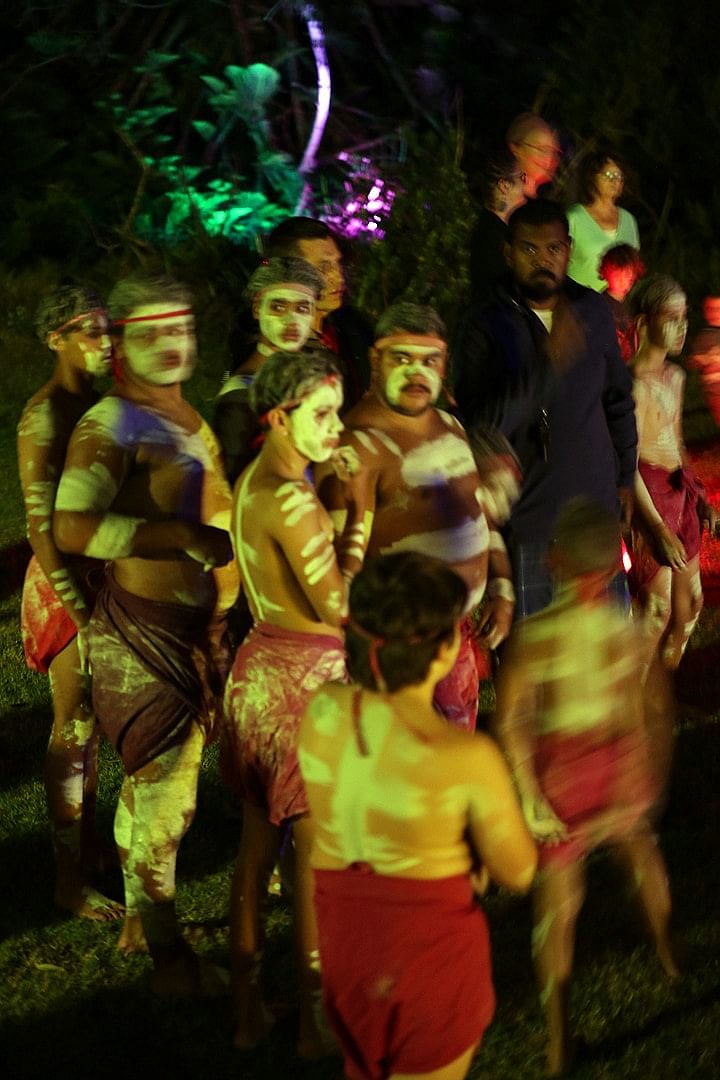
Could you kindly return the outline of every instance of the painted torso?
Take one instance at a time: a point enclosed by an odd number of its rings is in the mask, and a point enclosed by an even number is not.
[[[684,372],[677,364],[665,362],[658,372],[634,368],[633,396],[635,400],[638,435],[638,457],[649,464],[658,465],[669,470],[674,470],[682,466],[682,407],[685,379]]]
[[[97,444],[91,470],[106,510],[153,522],[177,519],[229,529],[231,497],[223,472],[217,442],[206,422],[185,403],[171,416],[110,393],[88,412],[79,426],[76,438]],[[233,562],[209,573],[192,559],[148,559],[129,557],[115,560],[114,573],[119,584],[128,591],[147,598],[223,611],[232,605],[237,593],[237,571]]]
[[[347,431],[342,441],[355,448],[364,467],[377,472],[376,503],[367,552],[368,556],[404,550],[418,551],[444,560],[463,577],[470,591],[470,607],[475,607],[482,597],[487,578],[489,528],[479,502],[480,483],[476,467],[463,429],[451,415],[433,408],[430,428],[421,433],[393,424],[393,412],[376,408],[370,411],[363,401],[346,417]]]

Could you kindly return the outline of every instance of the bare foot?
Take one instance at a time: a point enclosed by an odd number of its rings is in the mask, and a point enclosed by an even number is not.
[[[250,1050],[254,1048],[269,1034],[275,1023],[275,1017],[268,1009],[262,1000],[258,990],[251,990],[244,994],[240,1000],[236,1000],[235,1016],[236,1022],[233,1043],[236,1048],[244,1050]]]
[[[673,950],[669,942],[659,942],[656,947],[658,958],[666,975],[672,980],[681,978],[681,972],[677,965],[676,958]]]
[[[57,906],[68,911],[77,916],[95,921],[112,921],[122,918],[125,912],[124,905],[105,896],[90,886],[84,885],[62,885],[58,884],[54,896],[54,901]]]
[[[118,940],[117,947],[119,951],[127,953],[147,953],[149,950],[147,942],[142,926],[139,915],[127,915]]]
[[[213,998],[228,995],[230,991],[230,972],[202,958],[188,949],[187,953],[171,963],[156,966],[151,979],[151,986],[154,992],[162,996]]]

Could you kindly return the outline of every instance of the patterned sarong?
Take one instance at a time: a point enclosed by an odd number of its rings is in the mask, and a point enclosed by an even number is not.
[[[640,461],[638,467],[654,505],[666,525],[682,541],[689,561],[700,552],[701,532],[698,514],[698,501],[704,492],[702,485],[693,474],[686,469],[679,468],[672,471]],[[650,535],[641,523],[633,522],[633,566],[631,574],[631,588],[633,593],[649,583],[663,564],[657,558],[658,553]]]
[[[182,744],[191,724],[198,723],[210,734],[219,703],[228,657],[224,633],[224,619],[205,610],[184,605],[156,602],[125,591],[109,573],[90,620],[88,643],[92,673],[93,707],[103,730],[120,755],[129,776],[173,746]]]
[[[312,692],[328,681],[347,681],[344,651],[340,640],[328,635],[294,632],[262,621],[254,627],[237,653],[225,692],[224,720],[221,735],[221,772],[227,784],[243,799],[265,810],[273,825],[309,811],[297,758],[297,744],[299,724]]]

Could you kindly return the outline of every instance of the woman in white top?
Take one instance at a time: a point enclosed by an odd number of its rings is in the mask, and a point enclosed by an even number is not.
[[[632,214],[616,205],[624,188],[624,172],[616,157],[601,150],[586,155],[580,163],[578,176],[580,201],[569,209],[567,213],[572,244],[567,274],[575,281],[599,292],[607,289],[607,284],[598,274],[599,263],[602,256],[609,248],[625,242],[638,250],[640,246],[637,224]]]

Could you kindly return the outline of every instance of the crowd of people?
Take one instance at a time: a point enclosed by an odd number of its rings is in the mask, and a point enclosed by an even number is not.
[[[672,755],[672,672],[680,662],[702,606],[699,554],[703,526],[715,530],[715,515],[688,463],[682,439],[683,371],[674,361],[685,343],[688,304],[682,287],[666,276],[644,276],[635,219],[618,206],[624,173],[616,151],[593,151],[582,163],[580,201],[567,212],[539,190],[553,178],[563,154],[556,131],[528,113],[511,124],[505,146],[488,160],[471,251],[472,302],[452,337],[432,307],[400,301],[385,309],[374,327],[345,300],[341,247],[324,222],[290,218],[265,238],[263,261],[248,281],[232,362],[210,426],[182,396],[197,361],[192,299],[185,286],[169,278],[129,277],[118,282],[105,304],[86,287],[63,287],[41,303],[36,329],[56,362],[51,378],[26,405],[18,429],[19,460],[32,554],[23,592],[22,629],[27,663],[50,676],[54,715],[45,775],[57,870],[55,903],[79,917],[123,921],[118,948],[151,955],[153,989],[160,995],[233,995],[235,1044],[249,1050],[267,1036],[275,1019],[262,998],[263,907],[270,879],[290,849],[300,1008],[297,1053],[312,1059],[339,1045],[349,1079],[421,1076],[441,1080],[464,1077],[494,1010],[487,927],[479,900],[491,881],[521,893],[534,886],[533,956],[548,1027],[548,1071],[558,1076],[572,1064],[573,1042],[567,1020],[575,922],[584,896],[584,861],[595,847],[611,843],[628,867],[667,976],[678,974],[669,935],[670,893],[654,830]],[[175,864],[180,843],[194,817],[202,749],[218,737],[222,777],[243,803],[243,826],[229,901],[230,973],[206,961],[185,940],[175,911]],[[93,825],[99,732],[113,744],[126,770],[113,826],[126,891],[122,905],[92,885],[106,857]],[[476,732],[479,688],[489,650],[498,650],[494,734]],[[720,341],[713,311],[692,355],[717,401]],[[98,398],[94,379],[112,373],[112,387]]]

